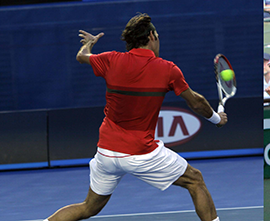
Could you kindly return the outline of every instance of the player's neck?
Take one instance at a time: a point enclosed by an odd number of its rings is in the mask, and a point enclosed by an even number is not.
[[[139,48],[143,49],[147,49],[151,50],[151,47],[148,45],[143,46],[139,47]]]
[[[138,47],[142,49],[147,49],[153,51],[156,57],[159,57],[159,55],[156,51],[155,53],[155,49],[154,51],[152,47],[151,46],[151,45],[147,44],[149,45]]]

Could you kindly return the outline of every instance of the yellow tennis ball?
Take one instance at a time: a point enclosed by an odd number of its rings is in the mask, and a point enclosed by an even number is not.
[[[223,70],[220,74],[221,78],[225,81],[230,81],[234,76],[234,71],[230,69],[225,69],[227,70]]]

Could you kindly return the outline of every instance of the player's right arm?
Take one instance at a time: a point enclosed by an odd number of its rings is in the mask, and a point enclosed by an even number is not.
[[[216,124],[218,125],[216,126],[222,126],[227,123],[227,114],[225,113],[215,113],[214,111],[207,100],[206,101],[205,97],[198,93],[194,91],[190,88],[186,89],[188,90],[183,91],[180,95],[186,102],[189,107],[196,113],[206,118],[206,119],[210,119],[213,115],[214,114],[218,114],[220,118],[220,122]]]
[[[93,47],[97,42],[104,34],[105,33],[99,33],[99,34],[95,36],[85,31],[81,30],[78,32],[80,32],[79,36],[82,38],[80,42],[83,44],[83,45],[78,52],[76,58],[76,60],[80,62],[81,63],[85,63],[90,64],[89,58],[92,54],[92,52],[91,52]]]

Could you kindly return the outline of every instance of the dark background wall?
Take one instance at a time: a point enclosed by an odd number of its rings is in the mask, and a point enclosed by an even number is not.
[[[197,1],[148,0],[144,1],[78,1],[59,3],[24,4],[19,6],[10,6],[1,3],[0,14],[0,164],[9,164],[83,158],[90,158],[94,154],[98,137],[98,129],[103,117],[102,109],[105,104],[105,83],[103,79],[95,77],[90,66],[80,64],[74,59],[80,47],[78,30],[83,29],[94,34],[101,32],[106,33],[94,48],[94,53],[112,50],[125,51],[125,45],[120,39],[121,33],[129,19],[138,12],[148,12],[159,33],[161,43],[160,56],[177,64],[183,72],[191,88],[203,94],[216,109],[217,95],[213,70],[213,58],[218,53],[224,53],[231,62],[237,77],[238,89],[236,97],[228,102],[226,108],[230,121],[221,131],[201,118],[202,128],[197,136],[189,142],[179,146],[171,147],[178,152],[256,148],[263,148],[262,113],[262,29],[263,14],[261,1],[236,0],[232,1]],[[173,92],[169,92],[164,101],[165,106],[188,108]]]
[[[221,52],[227,56],[231,62],[237,75],[238,85],[237,97],[261,97],[262,71],[262,2],[237,0],[233,1],[197,1],[181,1],[159,0],[157,1],[140,1],[74,2],[63,4],[44,4],[28,5],[17,7],[0,7],[0,110],[18,110],[48,108],[64,108],[88,106],[100,106],[105,104],[104,93],[105,84],[103,79],[94,77],[91,67],[79,64],[75,59],[76,54],[80,46],[78,34],[78,29],[84,29],[94,34],[103,31],[105,35],[94,48],[95,53],[111,50],[125,51],[125,45],[120,39],[121,32],[128,20],[138,12],[148,12],[160,35],[161,44],[160,57],[175,62],[182,70],[191,87],[205,95],[207,99],[215,99],[217,96],[213,74],[213,59],[216,54]],[[173,93],[168,93],[164,102],[177,100]]]

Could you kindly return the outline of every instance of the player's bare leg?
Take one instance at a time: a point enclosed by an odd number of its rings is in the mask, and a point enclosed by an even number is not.
[[[177,185],[186,188],[189,192],[192,198],[196,211],[198,215],[202,221],[211,221],[216,219],[217,215],[214,203],[210,194],[204,182],[201,172],[198,170],[189,165],[188,166],[186,172],[176,181],[175,181],[174,185]]]
[[[49,221],[75,221],[83,219],[86,219],[99,213],[106,204],[110,198],[111,195],[103,196],[97,194],[93,192],[90,187],[87,197],[84,202],[76,204],[69,205],[60,209],[53,214],[53,215],[48,218]]]

